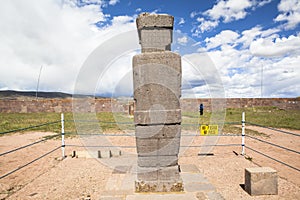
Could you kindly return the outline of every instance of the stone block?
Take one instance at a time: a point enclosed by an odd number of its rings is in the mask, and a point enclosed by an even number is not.
[[[182,75],[181,59],[180,55],[172,52],[153,52],[149,53],[145,53],[133,56],[133,68],[134,90],[142,85],[151,83],[155,83],[170,87],[173,85],[177,86],[173,89],[179,89],[177,87],[181,85],[181,73]]]
[[[157,181],[158,179],[158,168],[154,167],[138,167],[137,170],[137,180],[140,181]]]
[[[138,192],[177,192],[183,192],[183,183],[180,181],[136,181],[135,184],[135,191]],[[163,199],[165,199],[164,197]]]
[[[171,156],[178,155],[179,153],[180,142],[180,138],[176,137],[178,138],[136,138],[137,150],[138,155],[141,156],[156,156],[154,155],[161,156]]]
[[[177,110],[160,110],[140,111],[135,111],[134,114],[134,121],[135,125],[150,125],[155,124],[153,125],[164,124],[177,124],[181,123],[181,110],[179,109],[175,109]]]
[[[178,166],[170,166],[172,167],[167,167],[159,169],[158,172],[158,180],[161,181],[167,181],[176,182],[180,180],[181,180],[179,172],[179,170]]]
[[[154,14],[144,13],[139,15],[136,21],[137,29],[152,27],[171,28],[172,30],[174,22],[174,17],[169,15],[158,14]]]
[[[155,28],[157,29],[143,29],[139,31],[140,39],[140,43],[142,47],[142,51],[143,53],[146,52],[163,51],[167,50],[169,51],[171,50],[172,36],[172,30],[163,28],[159,29]]]
[[[164,139],[159,139],[158,142],[158,148],[157,155],[160,156],[170,156],[177,155],[179,154],[180,142],[180,138],[166,138]]]
[[[115,149],[111,149],[110,151],[111,153],[111,157],[117,157],[121,156],[121,150],[117,149],[113,148]]]
[[[158,110],[167,110],[180,109],[180,103],[178,95],[181,92],[177,91],[173,91],[168,88],[163,86],[164,85],[152,84],[147,84],[138,88],[134,91],[135,105],[135,110],[137,111]]]
[[[166,167],[178,165],[178,156],[176,155],[172,155],[174,156],[138,156],[138,166],[141,167]]]
[[[271,168],[267,167],[258,167],[256,168],[246,168],[245,171],[245,190],[251,195],[274,195],[278,194],[278,180],[277,171]]]
[[[152,138],[136,138],[137,152],[139,156],[153,156],[157,155],[158,145],[158,139]]]
[[[112,156],[111,151],[109,150],[99,150],[98,153],[98,158],[111,158]]]
[[[162,124],[162,125],[141,126],[137,125],[135,128],[135,132],[136,138],[180,138],[181,131],[181,127],[179,124],[171,125],[166,125]]]

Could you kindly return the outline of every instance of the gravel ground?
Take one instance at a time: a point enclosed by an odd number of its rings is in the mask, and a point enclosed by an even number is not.
[[[236,146],[229,147],[216,147],[210,149],[213,156],[198,156],[199,152],[207,152],[209,149],[189,148],[181,150],[179,163],[183,165],[190,164],[196,165],[201,172],[225,199],[300,199],[300,172],[273,161],[254,152],[246,148],[246,153],[248,157],[252,158],[252,162],[239,155],[242,147]],[[73,158],[70,156],[74,150],[79,151],[84,151],[84,148],[76,147],[66,147],[67,158],[61,161],[61,153],[60,149],[12,174],[4,178],[0,179],[0,199],[83,199],[89,196],[92,199],[99,199],[105,190],[106,185],[109,179],[112,175],[113,169],[103,164],[96,159],[88,158]],[[245,192],[241,186],[244,182],[244,169],[247,167],[256,167],[259,166],[266,166],[271,167],[277,170],[279,175],[278,185],[279,195],[252,197]],[[0,175],[4,175],[8,172],[25,164],[61,145],[60,139],[52,139],[21,150],[0,157]],[[297,168],[300,168],[300,163],[299,154],[283,150],[276,147],[271,147],[253,139],[246,138],[246,144],[262,152],[285,162]],[[38,140],[47,135],[52,135],[55,133],[35,132],[7,135],[0,137],[0,153],[25,145]],[[280,133],[265,129],[254,127],[246,127],[266,133],[269,137],[258,137],[267,141],[300,151],[300,142],[297,137]],[[238,144],[242,141],[240,137],[209,137],[205,139],[204,137],[182,137],[182,145],[216,144]],[[134,138],[108,137],[113,145],[135,145]],[[82,145],[82,141],[79,137],[65,139],[67,144]],[[123,153],[135,155],[135,149],[122,149]],[[124,164],[130,163],[125,157]],[[299,131],[292,131],[296,133],[300,133]]]

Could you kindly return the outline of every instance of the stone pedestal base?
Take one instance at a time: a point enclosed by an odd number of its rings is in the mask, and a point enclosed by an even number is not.
[[[182,181],[173,182],[161,181],[145,181],[147,182],[141,181],[136,181],[135,184],[135,192],[174,192],[183,192],[184,190]]]
[[[135,181],[135,191],[138,192],[181,192],[184,190],[183,185],[183,183],[179,173],[179,169],[178,166],[170,166],[172,167],[154,168],[142,167],[138,167],[137,181]]]

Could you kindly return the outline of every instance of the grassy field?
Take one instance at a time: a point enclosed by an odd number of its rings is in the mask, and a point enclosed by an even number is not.
[[[240,127],[230,123],[234,123],[241,124],[241,114],[244,110],[246,114],[246,121],[270,127],[279,128],[295,129],[300,130],[300,125],[299,121],[300,117],[300,110],[281,110],[275,107],[259,107],[255,108],[233,109],[226,109],[226,114],[223,132],[228,133],[241,133]],[[0,113],[0,133],[17,129],[44,124],[50,122],[58,122],[53,124],[33,128],[23,131],[47,131],[61,133],[60,117],[60,113]],[[121,113],[116,113],[105,112],[101,113],[97,113],[96,117],[99,121],[103,132],[121,132],[121,130],[129,130],[134,131],[133,118]],[[199,113],[183,112],[182,115],[182,120],[183,130],[198,130],[198,124],[209,124],[211,120],[211,113],[205,112],[199,121]],[[74,134],[76,131],[72,113],[65,113],[65,132],[68,134]],[[92,124],[88,122],[82,122],[79,124],[87,127]]]

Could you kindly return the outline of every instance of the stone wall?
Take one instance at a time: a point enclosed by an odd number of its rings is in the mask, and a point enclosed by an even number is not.
[[[211,110],[212,105],[218,105],[219,101],[225,101],[226,108],[239,108],[250,107],[269,106],[273,106],[277,107],[281,109],[291,110],[292,109],[296,110],[300,110],[300,98],[241,98],[219,99],[203,99],[181,99],[181,105],[182,111],[198,111],[200,103],[203,103],[205,107],[205,110]],[[47,112],[72,112],[72,99],[41,99],[37,100],[0,100],[0,113],[24,113]],[[130,106],[134,102],[131,100],[119,100],[106,98],[100,99],[96,99],[90,98],[88,101],[91,106],[90,111],[93,112],[107,112],[112,110],[119,112],[128,112]]]

